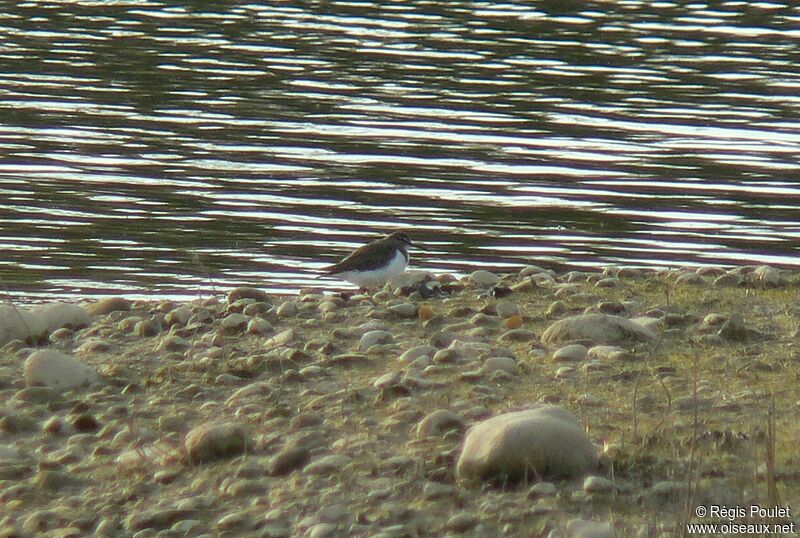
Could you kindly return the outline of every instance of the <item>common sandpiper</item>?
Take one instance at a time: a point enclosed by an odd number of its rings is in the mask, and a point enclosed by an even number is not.
[[[339,262],[323,269],[324,275],[337,277],[356,285],[362,290],[367,290],[381,287],[391,278],[401,273],[406,269],[409,260],[408,247],[413,246],[424,250],[424,248],[412,243],[408,234],[403,232],[395,232],[383,238],[362,246],[354,251]]]

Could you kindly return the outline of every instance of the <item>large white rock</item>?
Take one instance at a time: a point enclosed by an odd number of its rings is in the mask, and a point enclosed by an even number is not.
[[[8,306],[0,306],[0,345],[3,345],[11,341],[16,339],[25,341],[29,338],[38,339],[44,337],[47,333],[47,326],[36,316],[26,309],[20,307]]]
[[[31,354],[26,361],[24,367],[24,376],[27,386],[42,385],[61,390],[74,388],[94,383],[100,380],[99,374],[89,366],[74,357],[55,350],[38,350]]]
[[[54,303],[33,308],[31,312],[34,316],[38,316],[49,332],[65,327],[76,328],[87,327],[92,324],[92,318],[86,310],[78,305],[63,303]]]
[[[25,341],[29,338],[40,340],[59,328],[68,327],[74,328],[85,327],[92,325],[92,319],[86,310],[77,305],[62,303],[56,303],[47,305],[38,306],[32,309],[13,306],[0,306],[0,345],[16,339]]]
[[[573,316],[555,322],[542,334],[542,341],[549,344],[578,340],[589,340],[595,343],[620,343],[629,339],[648,341],[656,338],[657,334],[653,331],[636,322],[620,316],[596,313]]]
[[[598,462],[595,447],[584,431],[577,419],[571,412],[560,406],[544,406],[527,410],[507,413],[490,418],[475,425],[468,431],[456,470],[459,478],[470,481],[502,478],[517,479],[527,476],[532,480],[538,477],[574,477],[596,468]]]

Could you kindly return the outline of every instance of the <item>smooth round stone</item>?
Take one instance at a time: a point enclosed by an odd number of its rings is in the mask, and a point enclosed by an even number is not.
[[[583,482],[583,491],[587,493],[606,493],[610,492],[614,489],[614,485],[612,481],[600,476],[587,476]]]
[[[560,348],[554,353],[553,358],[556,362],[578,362],[586,359],[588,350],[583,344],[571,344]]]
[[[517,303],[509,301],[498,301],[495,306],[495,310],[498,316],[502,318],[507,318],[515,315],[519,315],[520,313],[519,305]]]
[[[547,318],[556,318],[561,316],[567,312],[567,307],[565,303],[561,300],[557,300],[550,304],[545,314]]]
[[[188,341],[180,336],[174,335],[168,335],[161,341],[158,347],[159,351],[179,352],[188,349],[190,345]]]
[[[387,372],[374,380],[372,384],[374,388],[380,389],[384,389],[389,387],[396,386],[399,382],[401,378],[400,374],[396,372]]]
[[[571,520],[567,525],[567,538],[615,538],[616,534],[615,530],[611,525],[599,522],[580,520]]]
[[[255,303],[248,304],[243,308],[242,313],[246,316],[251,317],[263,314],[269,311],[270,307],[269,303],[263,302],[253,302]]]
[[[189,461],[193,463],[200,463],[234,456],[243,453],[250,444],[248,433],[244,426],[233,423],[208,423],[193,428],[186,436],[184,445]]]
[[[71,389],[90,384],[100,381],[100,376],[95,370],[81,361],[71,356],[55,350],[38,350],[31,354],[27,359],[24,366],[24,378],[27,386],[42,385],[59,390]]]
[[[154,337],[161,333],[161,325],[154,320],[142,320],[137,322],[136,322],[133,328],[133,335],[140,337]],[[123,323],[127,320],[124,320],[120,323]]]
[[[549,482],[539,482],[530,487],[528,491],[528,498],[533,499],[543,497],[554,496],[558,492],[557,487],[553,483]]]
[[[469,531],[476,527],[480,520],[473,512],[460,512],[450,517],[447,523],[447,527],[454,532],[459,533],[464,533]]]
[[[587,355],[590,359],[609,361],[623,360],[627,360],[631,358],[630,352],[618,346],[602,345],[594,346],[588,350]]]
[[[98,338],[91,338],[82,343],[76,351],[76,353],[83,354],[87,354],[104,353],[108,352],[113,348],[112,344],[105,340]]]
[[[487,373],[492,373],[502,371],[515,376],[519,370],[517,363],[514,359],[507,357],[490,357],[485,360],[483,364],[482,370]]]
[[[243,331],[247,326],[249,319],[245,315],[237,313],[232,313],[222,319],[220,326],[223,331],[227,333],[234,333]]]
[[[469,275],[469,281],[473,284],[480,287],[488,287],[496,285],[500,281],[500,277],[496,274],[486,270],[477,270]]]
[[[458,415],[449,410],[440,409],[432,412],[425,416],[419,423],[416,429],[416,434],[418,438],[422,438],[442,435],[448,431],[456,430],[462,432],[465,428],[465,423]]]
[[[276,311],[277,315],[282,318],[293,317],[297,316],[299,312],[297,305],[292,301],[286,301],[279,305]]]
[[[754,281],[764,287],[778,287],[785,283],[779,271],[767,265],[762,265],[755,269],[752,274]]]
[[[126,311],[130,310],[132,303],[130,300],[120,297],[108,297],[96,302],[88,305],[85,308],[88,313],[93,316],[97,316],[106,315],[116,311]]]
[[[391,344],[394,340],[392,335],[390,332],[383,330],[372,330],[366,333],[360,338],[359,347],[362,350],[366,350],[375,345],[382,344]]]
[[[327,456],[323,457],[308,464],[304,469],[304,473],[322,475],[328,475],[332,473],[343,469],[353,461],[349,456],[337,454]]]
[[[166,314],[165,318],[165,322],[170,326],[179,325],[183,326],[187,324],[192,317],[192,313],[190,309],[186,306],[182,306],[172,310]]]
[[[325,314],[329,313],[333,313],[340,310],[340,306],[336,303],[332,301],[323,301],[318,308],[319,312]]]
[[[525,329],[517,328],[519,329],[512,329],[508,330],[499,337],[497,341],[506,342],[529,342],[537,340],[537,335],[532,331]]]
[[[266,320],[262,318],[257,317],[250,320],[247,325],[247,332],[250,334],[262,335],[272,331],[273,329],[272,325]]]
[[[66,328],[60,328],[50,334],[49,339],[52,342],[56,342],[69,339],[74,335],[74,331],[70,329]]]
[[[615,288],[621,286],[621,281],[617,278],[605,278],[600,280],[596,282],[595,287],[598,288]]]
[[[417,317],[417,308],[414,304],[410,303],[402,303],[388,307],[389,312],[400,318],[406,318],[408,319]]]
[[[440,499],[452,497],[455,491],[454,487],[448,484],[428,481],[423,484],[422,492],[423,498],[430,500]]]
[[[544,273],[548,274],[551,272],[541,267],[534,265],[527,265],[519,271],[519,277],[525,277],[532,276],[537,274]]]
[[[227,299],[227,303],[232,304],[239,300],[249,298],[261,302],[265,302],[269,300],[269,295],[264,291],[251,287],[243,286],[234,289],[229,292]]]
[[[428,356],[431,357],[435,355],[436,351],[435,347],[428,345],[421,345],[407,350],[398,358],[398,362],[403,365],[407,365],[424,356]]]
[[[170,531],[185,536],[192,534],[197,536],[198,531],[205,530],[205,525],[200,520],[192,519],[185,519],[177,522],[170,527]]]
[[[743,285],[745,281],[740,275],[732,273],[726,273],[721,275],[714,279],[713,286],[726,288],[739,287]]]
[[[556,370],[555,375],[556,379],[565,379],[575,377],[577,374],[577,370],[574,368],[564,366],[566,367],[561,367]]]
[[[703,286],[707,285],[707,281],[701,276],[695,273],[687,273],[679,276],[676,280],[676,284],[680,284],[698,286]]]
[[[295,470],[303,468],[310,458],[310,453],[308,448],[301,446],[296,446],[292,447],[286,447],[276,454],[269,463],[269,473],[274,476],[279,476],[288,474]]]
[[[498,320],[495,316],[491,316],[483,313],[477,313],[471,318],[470,323],[478,327],[491,326],[497,325]],[[450,326],[446,327],[449,328]]]

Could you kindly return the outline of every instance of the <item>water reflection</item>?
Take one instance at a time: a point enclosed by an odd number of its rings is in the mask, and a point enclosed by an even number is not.
[[[796,267],[800,196],[799,168],[797,10],[785,2],[696,4],[665,2],[540,2],[314,2],[297,5],[239,4],[176,6],[157,1],[45,1],[6,5],[0,14],[0,150],[0,246],[0,280],[20,300],[100,294],[194,296],[248,283],[284,293],[306,285],[339,287],[337,282],[313,279],[314,271],[377,234],[404,227],[433,247],[412,261],[420,268],[464,273],[479,267],[509,270],[530,262],[562,269],[618,263],[647,266],[762,263]]]

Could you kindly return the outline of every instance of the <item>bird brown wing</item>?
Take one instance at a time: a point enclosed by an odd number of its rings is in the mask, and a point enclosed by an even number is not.
[[[392,247],[386,242],[380,240],[358,248],[349,255],[339,262],[323,269],[325,275],[332,275],[353,270],[357,268],[361,270],[369,270],[378,268],[384,265],[391,253]],[[369,247],[369,252],[366,251]]]

